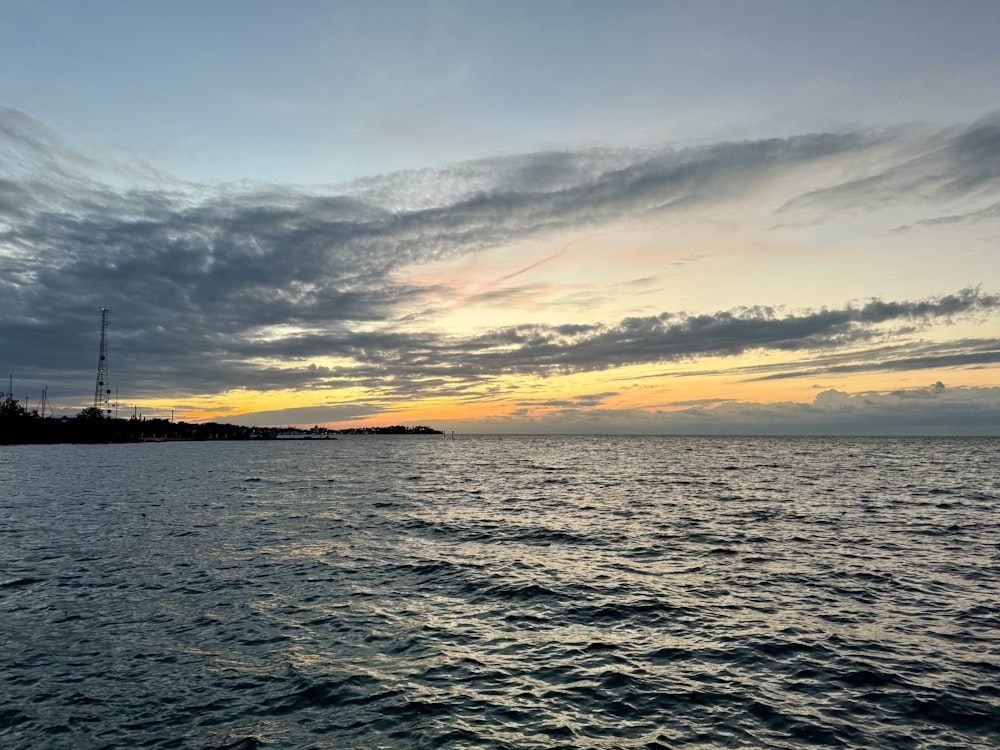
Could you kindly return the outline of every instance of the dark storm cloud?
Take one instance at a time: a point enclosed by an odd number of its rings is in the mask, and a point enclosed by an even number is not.
[[[997,144],[997,122],[988,118],[969,127],[916,137],[901,131],[827,134],[706,145],[684,149],[609,149],[531,154],[475,161],[440,169],[370,178],[338,189],[256,185],[195,185],[174,181],[144,168],[97,163],[66,146],[54,134],[22,113],[0,109],[0,343],[8,370],[84,402],[96,357],[99,306],[112,306],[111,380],[126,386],[133,398],[218,392],[234,388],[265,389],[354,384],[399,397],[420,393],[444,393],[461,398],[502,373],[550,374],[764,349],[802,351],[856,344],[876,336],[883,323],[916,324],[955,315],[995,313],[996,298],[973,290],[924,301],[884,302],[779,317],[766,307],[698,315],[671,313],[610,323],[507,328],[464,339],[410,330],[441,290],[393,283],[392,272],[411,264],[445,259],[552,232],[656,216],[672,210],[741,197],[768,181],[828,159],[897,151],[904,156],[865,183],[846,184],[801,198],[803,204],[875,198],[909,183],[952,194],[993,186],[1000,166],[987,158]],[[350,360],[350,367],[315,367],[309,360],[330,357]]]

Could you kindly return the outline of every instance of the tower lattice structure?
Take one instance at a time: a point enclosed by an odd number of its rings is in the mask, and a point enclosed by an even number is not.
[[[111,415],[111,407],[110,400],[111,390],[108,386],[108,379],[107,333],[109,325],[110,308],[101,307],[101,330],[100,347],[94,398],[94,408],[109,416]]]

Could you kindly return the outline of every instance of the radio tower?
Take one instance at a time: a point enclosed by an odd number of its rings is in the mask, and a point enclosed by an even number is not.
[[[101,331],[100,348],[95,390],[94,408],[111,417],[110,398],[111,391],[108,385],[107,336],[109,322],[110,308],[101,307]]]

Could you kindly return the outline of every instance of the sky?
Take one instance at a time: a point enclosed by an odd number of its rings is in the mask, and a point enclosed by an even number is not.
[[[13,378],[13,396],[35,408],[45,387],[56,413],[71,415],[94,403],[102,307],[111,308],[107,368],[121,413],[250,424],[344,427],[417,424],[463,433],[850,434],[1000,435],[1000,3],[990,0],[740,1],[340,2],[0,0],[0,372]]]

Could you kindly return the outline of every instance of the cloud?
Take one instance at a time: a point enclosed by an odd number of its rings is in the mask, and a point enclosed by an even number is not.
[[[917,230],[978,223],[1000,218],[1000,202],[996,202],[984,208],[973,211],[955,215],[944,216],[918,221],[913,224],[896,227],[892,232],[901,233]]]
[[[1000,417],[1000,388],[949,388],[939,381],[924,387],[851,393],[830,388],[819,393],[811,403],[784,402],[766,403],[732,400],[713,401],[702,403],[676,402],[656,411],[637,409],[586,409],[560,408],[532,415],[525,412],[516,419],[458,420],[448,424],[446,429],[462,432],[505,432],[515,429],[525,432],[711,435],[969,435],[996,435]]]
[[[797,367],[785,365],[781,371],[753,377],[748,380],[762,381],[814,376],[824,374],[843,374],[861,372],[881,372],[904,371],[945,368],[964,368],[1000,365],[1000,343],[995,339],[966,339],[942,344],[911,344],[907,346],[886,347],[842,353],[826,357],[813,358]],[[774,364],[766,367],[754,368],[755,372],[777,368]]]
[[[753,350],[806,351],[840,348],[867,342],[879,337],[879,326],[892,323],[922,323],[964,315],[994,315],[1000,308],[1000,296],[969,289],[927,300],[903,302],[872,300],[863,305],[778,316],[771,307],[744,308],[710,314],[665,313],[655,316],[627,318],[616,324],[567,330],[538,325],[500,329],[462,343],[465,350],[448,350],[449,362],[470,354],[486,370],[501,368],[506,371],[542,374],[552,371],[571,372],[634,364],[679,361],[702,356],[732,356]]]
[[[224,418],[226,422],[251,426],[319,424],[352,420],[364,420],[378,419],[390,409],[385,404],[369,403],[353,403],[332,405],[320,404],[312,406],[248,412]]]
[[[844,212],[868,213],[883,207],[911,202],[921,203],[942,202],[994,194],[1000,187],[1000,161],[996,158],[1000,150],[1000,111],[985,116],[970,125],[921,134],[917,131],[898,131],[896,138],[888,138],[892,143],[892,153],[880,153],[866,169],[866,175],[807,192],[786,202],[777,212],[811,213],[815,221]]]
[[[811,354],[880,343],[894,324],[914,330],[955,317],[996,315],[997,296],[974,289],[918,300],[882,301],[782,315],[768,305],[710,313],[680,312],[561,326],[540,323],[461,334],[419,329],[420,312],[446,308],[448,290],[396,282],[398,270],[571,230],[576,233],[598,231],[610,225],[659,220],[699,207],[718,207],[803,173],[825,184],[785,204],[785,214],[895,200],[899,190],[953,197],[997,188],[997,118],[942,131],[899,130],[804,134],[789,138],[711,143],[687,148],[595,149],[515,155],[371,178],[346,185],[312,187],[253,184],[194,185],[142,168],[99,163],[67,147],[56,135],[23,113],[0,108],[0,261],[0,346],[17,376],[85,402],[96,357],[99,307],[112,307],[111,378],[137,400],[167,393],[181,398],[236,389],[303,389],[349,385],[371,389],[381,400],[431,394],[476,399],[503,373],[547,375],[766,350]],[[829,184],[828,167],[834,163],[877,164],[865,179]],[[954,351],[952,356],[989,359],[990,353]]]
[[[917,435],[948,434],[995,435],[997,420],[1000,416],[1000,388],[948,388],[939,381],[926,387],[878,392],[849,393],[832,389],[821,392],[812,403],[785,403],[763,404],[729,401],[712,408],[690,410],[670,417],[671,426],[679,430],[686,426],[699,433],[885,435]],[[913,408],[913,401],[920,401],[919,408]]]
[[[577,395],[570,398],[562,398],[527,400],[518,402],[518,406],[570,409],[592,408],[600,405],[609,399],[619,395],[615,390],[605,392]]]
[[[202,381],[222,390],[232,378],[259,390],[356,386],[380,392],[384,398],[406,399],[422,395],[458,397],[473,394],[480,400],[479,387],[501,374],[540,375],[601,370],[618,366],[685,361],[705,356],[732,356],[753,350],[800,352],[806,357],[799,366],[784,364],[778,373],[746,368],[757,380],[857,371],[923,369],[930,367],[997,363],[1000,358],[993,340],[967,340],[944,345],[916,347],[884,346],[865,349],[854,346],[894,337],[893,330],[879,332],[884,324],[925,323],[966,315],[993,314],[1000,306],[1000,297],[969,289],[955,294],[913,302],[870,301],[862,305],[779,316],[764,307],[697,315],[669,313],[643,318],[628,318],[613,325],[527,326],[497,329],[471,338],[445,337],[438,334],[384,331],[313,333],[270,340],[236,340],[227,345],[228,362],[187,360]],[[342,366],[317,366],[309,361],[334,352],[350,363]],[[561,402],[565,406],[593,406],[608,393]],[[281,367],[250,364],[282,358]],[[150,387],[166,373],[154,372]]]

